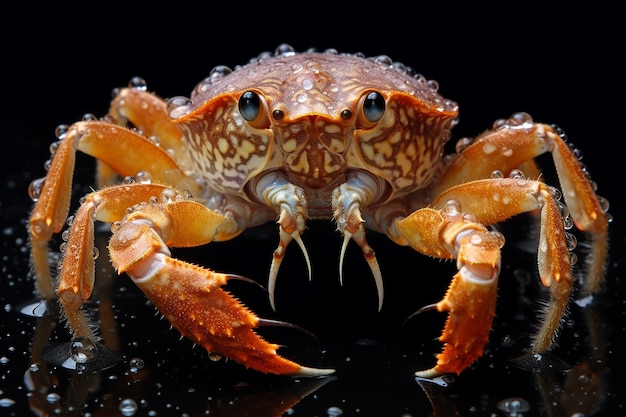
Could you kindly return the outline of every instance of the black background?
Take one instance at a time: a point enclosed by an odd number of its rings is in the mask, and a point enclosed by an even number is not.
[[[490,127],[494,120],[524,110],[536,120],[559,125],[583,152],[585,162],[599,187],[598,192],[609,199],[613,216],[610,279],[610,313],[611,352],[615,354],[624,331],[622,165],[624,94],[622,75],[623,32],[616,22],[617,11],[599,6],[548,9],[528,4],[488,7],[416,4],[412,7],[380,3],[370,6],[336,2],[328,5],[320,3],[245,5],[235,3],[200,7],[172,5],[154,10],[155,6],[92,4],[74,8],[19,5],[1,16],[2,74],[0,113],[3,128],[0,158],[3,178],[1,208],[5,231],[2,302],[15,306],[30,299],[22,226],[31,206],[25,188],[31,179],[41,177],[55,126],[80,119],[86,113],[105,115],[113,88],[126,85],[133,75],[145,78],[150,89],[165,97],[185,95],[218,64],[235,66],[286,41],[298,50],[334,48],[346,52],[362,52],[369,56],[384,54],[439,82],[441,94],[458,102],[461,110],[460,124],[454,129],[454,137],[473,136]],[[278,314],[271,313],[261,291],[237,283],[232,289],[258,312],[312,329],[325,343],[327,355],[319,360],[313,351],[306,364],[342,368],[345,373],[292,411],[298,416],[321,415],[332,405],[341,408],[345,415],[431,415],[429,403],[411,377],[413,370],[431,366],[442,318],[434,314],[413,321],[397,335],[402,320],[419,307],[439,300],[445,290],[453,266],[423,258],[407,249],[394,247],[384,236],[371,235],[370,242],[379,255],[388,292],[384,310],[377,314],[374,284],[357,251],[347,253],[345,286],[338,285],[336,269],[340,241],[331,224],[312,224],[305,237],[313,260],[314,281],[308,284],[304,264],[295,246],[289,252],[277,286]],[[528,374],[519,375],[503,364],[510,351],[481,360],[477,368],[461,375],[452,392],[460,415],[503,415],[494,405],[498,398],[513,397],[527,387],[531,399],[541,397]],[[170,385],[156,379],[152,384],[201,387],[198,378],[210,368],[205,356],[170,331],[161,350],[151,347],[167,326],[153,317],[152,309],[136,302],[121,318],[138,317],[148,322],[129,321],[130,332],[147,332],[142,358],[164,367]],[[243,236],[241,242],[230,242],[203,252],[180,253],[215,269],[243,274],[263,283],[276,238],[273,224]],[[182,415],[185,406],[176,401],[177,390],[159,389],[159,400],[146,393],[147,404],[137,415],[153,408],[161,415]],[[8,354],[9,347],[32,332],[28,320],[18,320],[23,331],[6,328],[1,335],[0,356]],[[623,388],[612,385],[607,405],[624,413]],[[513,284],[502,282],[501,303],[513,310],[517,296]],[[26,391],[0,385],[0,389],[23,407]],[[512,250],[504,255],[515,261],[533,262],[533,258]],[[269,381],[245,374],[236,377],[262,385]],[[550,415],[540,404],[527,415]],[[5,371],[5,381],[12,381],[21,371]],[[135,292],[125,277],[120,279],[124,291]],[[23,346],[12,353],[28,363]],[[197,397],[218,396],[220,392],[207,394],[197,387]],[[305,337],[298,337],[297,343],[315,345]],[[376,340],[370,352],[361,347]],[[85,174],[83,186],[89,186],[90,173]],[[503,365],[507,372],[488,371]],[[625,369],[611,369],[613,378]],[[286,351],[297,360],[301,352]],[[78,159],[89,167],[89,158]],[[418,355],[412,348],[426,350]]]

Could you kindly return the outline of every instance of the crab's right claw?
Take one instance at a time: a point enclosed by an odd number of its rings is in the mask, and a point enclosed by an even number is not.
[[[317,377],[332,374],[333,370],[304,367],[277,354],[278,345],[269,343],[253,331],[260,323],[260,319],[228,293],[221,288],[229,280],[229,275],[215,272],[171,257],[168,246],[188,246],[200,244],[215,233],[223,220],[223,216],[190,199],[165,203],[149,204],[128,215],[114,233],[109,246],[112,261],[118,271],[127,273],[171,324],[178,329],[183,336],[204,347],[207,351],[217,353],[253,369],[266,373],[295,376]]]

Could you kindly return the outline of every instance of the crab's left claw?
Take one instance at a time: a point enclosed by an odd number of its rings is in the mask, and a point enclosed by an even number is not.
[[[480,224],[463,222],[456,216],[450,217],[444,213],[429,209],[423,209],[396,224],[404,235],[410,238],[411,245],[439,257],[455,256],[459,270],[443,299],[434,306],[440,312],[448,312],[449,314],[444,330],[439,340],[445,343],[444,351],[438,355],[436,367],[415,374],[420,377],[429,378],[448,373],[460,373],[482,355],[483,349],[488,340],[495,311],[498,277],[500,266],[500,249],[504,242],[502,235],[497,232],[489,232]],[[444,239],[439,236],[454,236],[449,247]]]
[[[425,254],[444,259],[456,259],[458,271],[444,299],[436,304],[437,311],[450,313],[440,340],[445,343],[444,351],[438,355],[437,365],[432,369],[416,373],[420,377],[430,378],[444,373],[460,373],[482,354],[484,346],[487,342],[495,312],[498,276],[500,268],[500,250],[505,241],[500,233],[488,230],[483,224],[494,224],[519,213],[540,210],[541,223],[538,262],[539,273],[543,284],[549,289],[551,297],[532,347],[533,352],[543,353],[548,350],[562,319],[572,287],[571,266],[563,218],[556,200],[549,187],[538,181],[505,178],[497,180],[479,180],[458,185],[441,194],[433,203],[431,207],[418,210],[405,218],[398,218],[393,225],[391,234],[398,243],[404,243]],[[493,195],[507,195],[506,201],[495,199]]]

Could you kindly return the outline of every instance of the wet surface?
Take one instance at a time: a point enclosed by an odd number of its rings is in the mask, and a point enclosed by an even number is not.
[[[394,246],[386,237],[371,233],[368,237],[379,258],[385,282],[385,305],[378,313],[375,284],[359,251],[351,246],[345,261],[344,285],[339,285],[337,265],[341,241],[331,222],[312,222],[304,236],[313,264],[313,280],[309,283],[305,264],[297,248],[289,249],[277,282],[276,313],[270,309],[266,292],[247,282],[231,282],[227,288],[260,316],[301,325],[316,336],[284,327],[261,328],[265,338],[282,345],[281,354],[308,366],[336,368],[335,375],[326,379],[296,380],[258,374],[235,363],[212,357],[170,328],[127,277],[113,274],[106,258],[107,228],[97,236],[100,249],[96,296],[85,307],[101,329],[102,342],[111,349],[111,356],[102,358],[102,369],[78,371],[62,357],[71,339],[62,321],[54,314],[40,314],[43,308],[34,296],[28,261],[26,221],[31,204],[26,191],[31,179],[41,177],[56,124],[72,121],[86,112],[106,112],[108,91],[123,81],[100,80],[90,85],[102,97],[91,97],[88,103],[62,102],[32,126],[23,115],[2,118],[3,131],[11,143],[2,155],[0,317],[0,415],[139,416],[384,416],[407,417],[430,416],[614,416],[626,414],[625,390],[623,385],[626,315],[624,275],[625,231],[619,192],[611,182],[615,154],[594,146],[594,138],[572,109],[556,106],[554,118],[581,149],[602,195],[609,199],[615,220],[611,227],[611,255],[605,290],[589,304],[573,301],[557,345],[548,356],[524,357],[537,319],[538,299],[546,299],[536,275],[536,260],[529,238],[528,218],[523,216],[500,226],[508,241],[504,251],[496,320],[485,355],[461,375],[437,380],[415,380],[414,371],[431,367],[441,346],[436,340],[446,317],[430,310],[405,321],[415,310],[441,299],[454,272],[453,264],[430,260],[406,248]],[[274,224],[249,230],[234,241],[174,252],[177,256],[218,270],[245,276],[265,285],[271,254],[278,240]],[[525,110],[537,117],[532,108],[508,107],[509,103],[467,111],[467,134],[476,134],[498,117],[507,117],[512,111]],[[92,174],[91,160],[80,156],[76,198],[88,191]],[[198,79],[182,84],[165,85],[166,94],[186,94]],[[534,109],[545,119],[551,116],[549,104]],[[482,112],[491,115],[472,126],[471,118]],[[474,92],[459,91],[462,116],[465,96]],[[140,71],[128,65],[126,80]],[[207,62],[207,67],[223,63],[221,59]],[[248,56],[237,56],[231,62],[247,60]],[[453,85],[444,91],[454,98]],[[57,248],[61,239],[57,236],[51,247]],[[398,59],[410,62],[406,54]]]
[[[436,312],[424,312],[402,325],[413,309],[437,299],[443,288],[424,295],[425,290],[408,283],[413,290],[407,297],[407,279],[414,274],[427,280],[450,272],[450,265],[433,265],[386,246],[383,237],[370,239],[377,244],[387,279],[386,309],[377,314],[375,292],[362,260],[350,255],[345,285],[340,288],[333,278],[333,268],[316,264],[314,280],[307,282],[304,266],[297,258],[281,273],[277,295],[278,313],[269,311],[265,292],[246,282],[228,288],[261,315],[298,324],[314,333],[318,340],[305,333],[281,327],[261,330],[267,338],[283,345],[282,354],[309,366],[336,367],[337,373],[330,378],[294,380],[258,374],[232,362],[212,361],[204,350],[183,339],[160,318],[126,276],[117,277],[103,261],[98,267],[98,302],[89,303],[86,310],[100,324],[103,341],[117,353],[97,366],[106,369],[77,371],[67,357],[69,336],[55,314],[41,314],[41,305],[32,295],[32,283],[28,273],[23,221],[3,218],[3,262],[0,373],[2,377],[0,410],[8,415],[189,415],[260,415],[329,416],[338,415],[439,416],[474,415],[488,416],[543,415],[558,416],[591,415],[598,410],[623,410],[623,399],[619,394],[624,306],[612,290],[619,282],[609,282],[609,290],[589,307],[572,306],[557,348],[549,355],[519,360],[528,344],[536,309],[537,283],[532,277],[533,255],[517,248],[505,251],[505,257],[525,262],[507,262],[502,275],[498,315],[485,356],[460,376],[432,380],[415,380],[413,371],[431,366],[439,347],[435,339],[443,322]],[[199,253],[184,254],[186,259],[212,258],[221,261],[220,270],[235,270],[237,261],[223,261],[234,254],[250,256],[251,267],[244,267],[244,273],[262,275],[264,256],[252,255],[273,229],[263,227],[246,233],[238,244],[223,248],[209,247]],[[331,229],[315,222],[308,240],[312,259],[321,259],[335,237]],[[390,262],[399,254],[408,256],[399,270]],[[616,278],[622,265],[613,263],[607,276]]]
[[[97,371],[87,369],[77,372],[75,363],[67,361],[70,337],[51,306],[43,316],[41,303],[34,298],[28,267],[24,220],[3,214],[3,261],[0,369],[0,411],[9,415],[189,415],[270,415],[319,416],[350,415],[427,416],[482,415],[486,416],[543,415],[557,416],[592,415],[594,410],[624,410],[623,397],[619,396],[624,309],[623,298],[614,297],[620,280],[609,281],[607,291],[586,308],[573,302],[557,348],[549,355],[519,360],[527,346],[538,306],[536,297],[543,297],[534,278],[534,255],[519,248],[505,249],[498,315],[485,356],[460,376],[434,380],[415,380],[412,372],[432,366],[439,346],[435,339],[444,321],[440,314],[426,311],[402,323],[414,310],[441,297],[452,265],[433,263],[388,244],[383,236],[373,236],[387,280],[385,308],[377,313],[375,289],[365,263],[355,252],[348,255],[344,287],[336,282],[336,265],[326,260],[328,248],[338,249],[339,240],[330,226],[314,221],[305,240],[315,261],[313,282],[307,282],[305,264],[294,250],[279,277],[276,314],[269,309],[265,292],[248,282],[229,283],[229,289],[261,316],[292,322],[314,333],[317,339],[297,330],[280,327],[260,330],[265,337],[284,346],[281,353],[308,366],[335,367],[336,375],[325,379],[298,380],[262,375],[221,359],[214,362],[204,350],[182,339],[156,313],[128,277],[114,275],[103,256],[98,265],[97,302],[87,303],[86,310],[101,327],[103,342],[112,348],[111,357],[103,357]],[[252,230],[235,242],[179,254],[186,259],[211,263],[215,268],[255,277],[262,283],[270,252],[262,243],[273,240],[273,225]],[[613,261],[608,277],[618,278],[623,266]],[[99,245],[106,245],[105,233],[99,236]],[[244,253],[248,260],[243,267],[239,259]],[[409,280],[419,278],[419,286]]]

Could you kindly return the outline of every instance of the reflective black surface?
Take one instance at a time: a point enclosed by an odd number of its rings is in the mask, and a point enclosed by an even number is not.
[[[9,50],[29,50],[28,58],[10,60],[12,71],[1,116],[3,133],[1,202],[0,353],[0,416],[59,415],[120,416],[128,399],[136,402],[135,416],[282,416],[483,416],[616,416],[626,414],[623,385],[626,314],[623,261],[625,234],[619,172],[623,162],[615,141],[622,132],[601,113],[618,90],[611,90],[611,61],[580,41],[558,26],[534,44],[525,37],[524,21],[505,30],[507,24],[498,23],[499,35],[476,35],[474,25],[465,25],[447,44],[433,45],[447,38],[425,40],[414,25],[401,31],[421,41],[404,46],[387,32],[374,42],[361,42],[350,36],[297,38],[270,35],[235,46],[227,42],[209,44],[196,36],[203,31],[171,30],[146,38],[150,26],[138,25],[121,32],[110,27],[99,29],[74,19],[75,27],[51,25],[50,36],[36,44],[12,45]],[[291,322],[307,329],[317,336],[282,327],[261,329],[264,337],[283,346],[281,353],[306,365],[336,368],[335,376],[321,380],[294,380],[257,374],[231,362],[211,361],[204,350],[180,339],[127,277],[113,274],[106,259],[106,232],[99,235],[98,297],[85,306],[102,325],[104,339],[122,359],[103,371],[79,373],[49,364],[41,355],[46,345],[70,341],[66,328],[55,316],[37,317],[23,313],[36,305],[28,262],[26,221],[32,203],[25,192],[31,179],[41,177],[55,125],[75,121],[88,112],[102,115],[106,111],[111,89],[125,84],[134,74],[145,77],[150,88],[165,96],[186,95],[215,64],[235,65],[287,41],[299,50],[314,47],[388,55],[439,81],[442,94],[460,102],[462,123],[454,130],[454,138],[478,134],[496,119],[527,110],[536,120],[559,124],[581,151],[601,194],[611,202],[611,254],[605,290],[586,308],[573,301],[554,352],[521,368],[513,359],[523,356],[537,319],[538,299],[545,298],[536,275],[536,260],[528,239],[528,217],[521,216],[500,226],[508,241],[504,249],[498,308],[490,343],[484,357],[458,377],[435,381],[415,381],[414,371],[432,366],[441,346],[437,341],[445,316],[427,311],[403,323],[416,309],[440,300],[454,271],[453,264],[428,259],[407,248],[394,246],[384,235],[368,234],[384,273],[386,295],[383,311],[376,312],[376,288],[360,252],[351,246],[346,258],[343,287],[338,282],[337,262],[341,241],[331,222],[311,222],[304,237],[313,263],[313,280],[309,283],[303,258],[296,247],[289,249],[277,283],[277,313],[270,309],[265,291],[247,282],[232,282],[228,289],[261,316]],[[272,224],[248,231],[236,240],[191,250],[175,250],[176,255],[218,270],[243,275],[265,284],[272,252],[277,242],[276,226]],[[92,179],[92,160],[80,156],[75,197],[87,192]],[[175,48],[160,46],[178,37],[186,39]],[[463,58],[450,53],[449,49],[464,53]],[[549,157],[541,160],[549,168]]]

